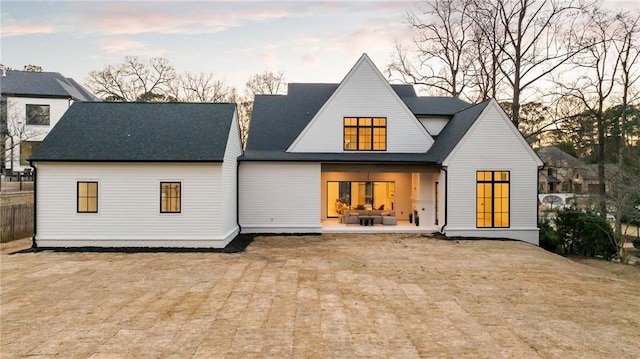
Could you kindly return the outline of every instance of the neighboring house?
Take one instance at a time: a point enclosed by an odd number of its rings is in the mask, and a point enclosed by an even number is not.
[[[32,153],[69,107],[72,103],[80,101],[96,101],[95,97],[74,80],[54,72],[38,72],[3,70],[0,79],[1,100],[0,105],[0,170],[10,169],[16,171],[20,171],[29,166],[28,161]]]
[[[33,244],[38,247],[196,247],[220,248],[226,246],[239,232],[237,217],[237,159],[242,152],[235,104],[163,103],[111,103],[87,102],[73,104],[32,156],[31,163],[35,170],[35,232]]]
[[[539,187],[540,193],[561,193],[584,194],[597,194],[599,181],[598,178],[597,169],[592,165],[588,165],[580,159],[574,157],[554,146],[547,146],[537,150],[537,153],[544,163],[544,167],[539,173]]]
[[[246,149],[239,162],[239,219],[243,233],[274,233],[323,232],[323,225],[337,217],[335,202],[339,199],[352,208],[382,208],[394,210],[400,222],[419,219],[419,226],[426,231],[442,231],[445,235],[516,239],[538,244],[537,209],[537,172],[542,163],[494,99],[473,106],[456,98],[418,97],[411,85],[390,85],[365,53],[340,84],[289,84],[287,95],[257,95],[255,100]]]

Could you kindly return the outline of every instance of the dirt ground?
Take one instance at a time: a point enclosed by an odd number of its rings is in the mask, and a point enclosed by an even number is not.
[[[1,256],[0,333],[1,357],[120,358],[421,358],[639,358],[640,350],[640,268],[563,258],[526,243],[505,241],[447,241],[415,235],[327,235],[317,236],[290,236],[257,237],[244,253],[70,253],[48,252],[10,254],[6,246]]]

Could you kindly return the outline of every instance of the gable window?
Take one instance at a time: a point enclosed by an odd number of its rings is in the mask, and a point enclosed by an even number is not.
[[[386,125],[387,119],[383,117],[344,117],[344,151],[386,151]]]
[[[26,104],[26,125],[50,125],[50,106],[46,105]]]
[[[160,199],[160,213],[181,213],[181,182],[161,182]]]
[[[477,228],[504,228],[509,227],[510,215],[510,205],[509,201],[510,193],[510,175],[509,171],[477,171]]]
[[[98,213],[98,182],[88,182],[79,181],[77,184],[77,213]]]

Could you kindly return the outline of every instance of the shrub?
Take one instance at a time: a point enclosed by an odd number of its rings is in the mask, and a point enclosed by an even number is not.
[[[615,244],[613,230],[607,221],[592,211],[583,212],[574,208],[569,208],[558,211],[556,222],[556,233],[560,242],[565,255],[576,255],[603,258],[609,260],[613,258],[617,255],[617,247]]]
[[[560,242],[556,233],[554,229],[551,224],[550,220],[546,218],[542,218],[539,224],[540,231],[539,232],[539,246],[544,249],[556,253],[562,253],[562,248]]]
[[[640,249],[640,237],[638,237],[633,239],[632,238],[632,243],[634,247],[635,248]]]

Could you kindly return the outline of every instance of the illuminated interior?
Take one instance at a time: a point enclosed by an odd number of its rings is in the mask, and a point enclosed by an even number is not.
[[[386,151],[386,123],[387,119],[382,117],[344,117],[344,150],[351,151]]]
[[[161,182],[161,213],[181,213],[181,184],[178,182]]]
[[[77,182],[77,211],[80,213],[96,213],[98,210],[97,204],[98,204],[98,182]]]
[[[509,171],[477,171],[477,227],[501,228],[509,227]]]
[[[390,210],[394,209],[395,186],[395,182],[389,181],[327,181],[327,217],[338,217],[344,209],[385,209]],[[336,201],[340,198],[340,202]]]

